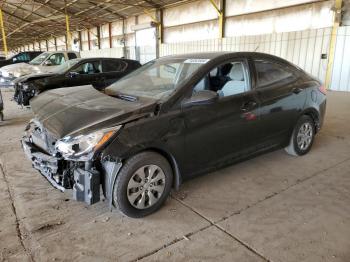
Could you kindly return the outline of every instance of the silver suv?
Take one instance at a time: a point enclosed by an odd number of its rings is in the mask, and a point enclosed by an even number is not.
[[[52,52],[45,52],[41,54],[32,60],[28,63],[19,63],[6,66],[0,68],[0,86],[14,86],[13,81],[17,78],[26,75],[35,73],[39,73],[52,72],[58,66],[71,59],[79,58],[80,56],[79,52],[69,51],[56,51]]]

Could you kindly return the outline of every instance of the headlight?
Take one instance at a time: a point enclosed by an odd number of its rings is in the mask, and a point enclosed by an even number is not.
[[[116,132],[121,128],[121,125],[114,127],[97,131],[86,135],[81,135],[74,137],[67,136],[63,138],[56,143],[56,150],[61,153],[63,157],[70,159],[75,158],[81,158],[84,160],[89,158],[89,154],[95,151],[106,143],[113,135]]]
[[[4,77],[9,77],[10,74],[8,73],[10,72],[4,71],[2,73],[3,78]]]

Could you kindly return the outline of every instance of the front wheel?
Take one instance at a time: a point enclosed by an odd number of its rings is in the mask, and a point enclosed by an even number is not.
[[[315,126],[314,122],[312,118],[306,115],[303,115],[298,121],[295,127],[291,137],[289,145],[285,148],[286,152],[291,155],[298,156],[304,155],[309,152],[312,146],[314,140],[315,132]]]
[[[143,152],[132,157],[125,163],[117,177],[113,190],[113,203],[121,212],[130,217],[137,218],[146,216],[158,210],[168,197],[171,189],[173,178],[172,168],[166,159],[160,155],[154,152]]]

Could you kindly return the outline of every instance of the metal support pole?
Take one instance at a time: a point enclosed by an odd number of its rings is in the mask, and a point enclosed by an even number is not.
[[[82,51],[83,49],[82,39],[82,35],[81,31],[78,32],[79,42],[79,51]]]
[[[221,7],[218,6],[214,0],[210,0],[211,3],[217,12],[218,13],[219,27],[219,38],[223,38],[224,36],[224,24],[225,8],[225,0],[221,0],[220,3]]]
[[[70,27],[69,20],[69,16],[68,16],[66,8],[67,8],[66,4],[66,0],[65,3],[65,12],[66,28],[66,49],[68,50],[72,49],[71,38]]]
[[[3,45],[5,56],[7,56],[8,52],[7,43],[6,38],[4,25],[3,20],[2,9],[0,9],[0,23],[2,34]]]
[[[160,10],[157,10],[158,22],[157,29],[157,34],[158,38],[157,45],[157,56],[159,59],[160,55],[160,52],[161,46],[163,43],[164,32],[163,27],[163,9],[158,9]]]
[[[88,49],[91,50],[91,46],[90,33],[90,29],[87,30],[88,44]]]
[[[97,40],[98,42],[97,43],[98,49],[101,49],[101,27],[99,26],[96,27],[97,31],[96,29],[97,33]]]
[[[113,47],[112,40],[112,24],[110,21],[108,24],[109,39],[109,47],[112,48]]]
[[[123,56],[124,58],[128,58],[128,54],[126,44],[126,27],[125,18],[123,18],[122,23],[123,21],[122,25],[122,29],[123,41]]]
[[[335,0],[335,7],[333,21],[333,26],[332,30],[331,35],[329,50],[329,54],[327,67],[325,83],[325,86],[328,90],[330,87],[332,75],[332,72],[334,60],[335,50],[336,41],[338,29],[341,22],[341,16],[342,0]]]
[[[54,39],[55,51],[57,51],[57,38],[55,36]]]

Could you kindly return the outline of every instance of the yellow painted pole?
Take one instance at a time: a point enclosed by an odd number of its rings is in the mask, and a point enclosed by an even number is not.
[[[64,0],[65,6],[65,13],[66,29],[66,34],[67,46],[67,50],[70,50],[72,48],[71,41],[70,26],[69,21],[69,17],[67,11],[67,2],[68,1]]]
[[[2,9],[0,9],[0,24],[2,33],[2,37],[4,49],[5,56],[7,56],[8,52],[7,44],[6,39],[5,30],[3,20]]]
[[[335,11],[333,21],[333,25],[331,35],[329,50],[329,54],[327,67],[325,83],[325,87],[328,89],[330,88],[330,84],[332,76],[332,72],[334,60],[336,42],[337,34],[340,23],[341,18],[341,14],[342,0],[335,0]]]
[[[69,17],[66,13],[65,17],[66,19],[66,29],[67,33],[66,31],[67,37],[67,49],[70,50],[71,48],[71,37],[70,28],[69,21]]]
[[[219,25],[219,38],[223,38],[224,34],[223,30],[224,26],[224,22],[223,11],[219,10],[221,9],[219,8],[214,0],[210,0],[211,3],[217,12],[218,13]]]

